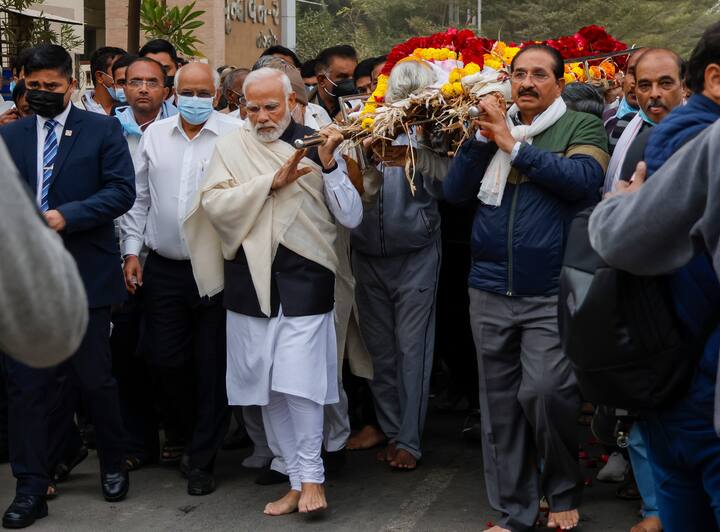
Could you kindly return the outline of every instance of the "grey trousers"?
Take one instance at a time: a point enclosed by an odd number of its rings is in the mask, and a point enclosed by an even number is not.
[[[497,524],[514,532],[533,530],[542,494],[547,498],[551,511],[564,511],[579,507],[583,484],[577,459],[579,439],[577,420],[580,408],[580,396],[570,364],[561,349],[557,318],[557,297],[508,297],[470,288],[470,319],[478,356],[485,481],[490,505],[504,515]]]
[[[425,420],[433,358],[435,331],[436,295],[441,256],[439,240],[416,252],[394,257],[372,257],[353,252],[353,269],[356,279],[356,301],[359,312],[361,332],[373,360],[374,377],[370,385],[376,408],[378,422],[385,435],[401,449],[408,451],[418,460],[421,456],[421,437]]]

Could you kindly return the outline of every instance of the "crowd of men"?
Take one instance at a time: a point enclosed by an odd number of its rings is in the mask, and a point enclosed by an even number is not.
[[[49,228],[58,234],[77,267],[86,298],[85,308],[62,313],[77,318],[85,334],[67,334],[73,356],[55,366],[42,368],[12,356],[22,339],[5,337],[24,323],[0,321],[6,403],[9,462],[17,482],[16,496],[2,518],[5,528],[23,528],[48,515],[47,504],[93,445],[98,450],[102,497],[116,503],[128,495],[130,472],[158,462],[177,465],[191,496],[215,491],[215,464],[220,447],[253,446],[242,466],[258,469],[258,484],[287,483],[288,494],[264,507],[269,516],[326,509],[325,474],[342,466],[346,451],[382,446],[376,457],[391,469],[419,468],[433,367],[439,356],[451,375],[446,402],[478,409],[487,495],[500,518],[487,532],[522,532],[536,528],[541,505],[549,507],[547,527],[568,530],[578,526],[583,483],[578,458],[581,393],[558,331],[559,281],[570,223],[579,212],[600,203],[590,220],[590,239],[609,265],[642,274],[672,273],[673,298],[691,324],[712,321],[697,340],[707,344],[684,399],[641,419],[632,426],[629,450],[614,449],[599,478],[620,483],[632,468],[642,502],[642,519],[631,532],[708,531],[720,528],[720,422],[713,428],[720,339],[720,320],[711,310],[720,302],[717,195],[720,100],[720,23],[707,29],[687,61],[668,48],[630,51],[625,71],[603,86],[564,83],[564,62],[558,51],[538,43],[522,48],[508,69],[513,105],[507,110],[485,101],[473,135],[452,158],[433,150],[419,130],[382,153],[366,143],[361,165],[343,149],[343,136],[336,127],[358,103],[352,97],[374,91],[385,57],[359,60],[352,46],[333,46],[305,64],[289,49],[274,45],[253,64],[240,68],[184,61],[168,41],[150,40],[136,56],[114,47],[99,48],[91,56],[92,89],[79,94],[69,53],[55,44],[23,50],[14,64],[13,108],[0,116],[0,164],[14,186],[0,192],[1,201],[27,192]],[[398,101],[436,82],[432,69],[417,61],[399,63],[390,73],[386,101]],[[296,151],[293,141],[320,133],[321,144]],[[416,166],[413,194],[404,177],[409,156]],[[58,325],[26,323],[41,338]],[[0,247],[6,257],[25,242],[15,240]],[[690,287],[699,287],[707,304],[699,309]],[[71,278],[66,276],[64,293],[52,303],[65,306]],[[697,256],[706,257],[710,270],[696,268]],[[13,315],[16,308],[7,302],[3,314]]]

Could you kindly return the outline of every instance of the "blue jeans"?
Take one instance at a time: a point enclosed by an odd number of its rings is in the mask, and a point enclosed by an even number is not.
[[[652,466],[661,521],[666,532],[707,531],[720,530],[720,440],[713,427],[713,404],[696,403],[684,400],[671,408],[650,416],[640,423]]]
[[[638,423],[635,423],[630,432],[628,449],[633,471],[640,494],[642,498],[642,517],[658,516],[659,514],[655,485],[652,468],[648,455],[648,450],[644,440],[642,430]]]

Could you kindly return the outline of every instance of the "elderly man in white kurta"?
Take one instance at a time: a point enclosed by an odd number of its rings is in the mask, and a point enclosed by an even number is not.
[[[249,118],[242,129],[219,140],[195,206],[190,210],[184,226],[198,286],[203,294],[212,295],[224,288],[224,303],[227,310],[228,355],[227,394],[231,405],[261,405],[265,429],[286,462],[291,488],[288,494],[265,507],[265,514],[279,515],[296,511],[310,512],[326,508],[323,462],[320,455],[323,435],[323,405],[338,402],[336,334],[333,315],[335,274],[340,274],[334,246],[337,222],[349,228],[356,227],[363,217],[360,196],[349,181],[343,159],[333,154],[343,137],[333,129],[324,130],[325,145],[303,152],[294,151],[291,142],[313,131],[292,121],[290,111],[296,100],[286,74],[265,67],[249,74],[243,86]]]

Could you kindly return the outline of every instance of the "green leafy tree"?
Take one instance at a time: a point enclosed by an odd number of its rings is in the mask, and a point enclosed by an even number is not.
[[[668,47],[687,57],[706,26],[720,19],[720,0],[639,0],[631,2],[624,0],[516,0],[512,2],[485,0],[483,4],[482,23],[484,36],[517,42],[534,39],[544,39],[568,35],[589,24],[603,25],[614,36],[630,45]],[[342,43],[353,44],[362,57],[387,53],[393,45],[412,36],[429,34],[447,29],[451,4],[459,11],[461,21],[465,22],[467,9],[475,16],[477,0],[337,0],[325,0],[326,8],[301,4],[298,14],[298,49],[304,58],[312,57],[325,46]]]
[[[197,48],[197,44],[204,44],[193,34],[196,29],[205,24],[198,18],[206,12],[202,10],[194,10],[195,0],[181,8],[177,6],[170,8],[163,2],[155,0],[143,0],[140,13],[140,27],[149,38],[163,38],[172,43],[181,53],[191,56],[197,56],[202,55]]]
[[[57,44],[69,50],[79,47],[83,44],[83,38],[77,35],[72,25],[63,23],[59,25],[59,30],[52,26],[50,20],[42,18],[20,18],[18,24],[9,24],[10,16],[0,24],[0,30],[10,45],[10,48],[16,51],[44,43]],[[30,7],[42,3],[34,0],[0,0],[0,12],[10,10],[9,14],[15,12],[21,12]]]

